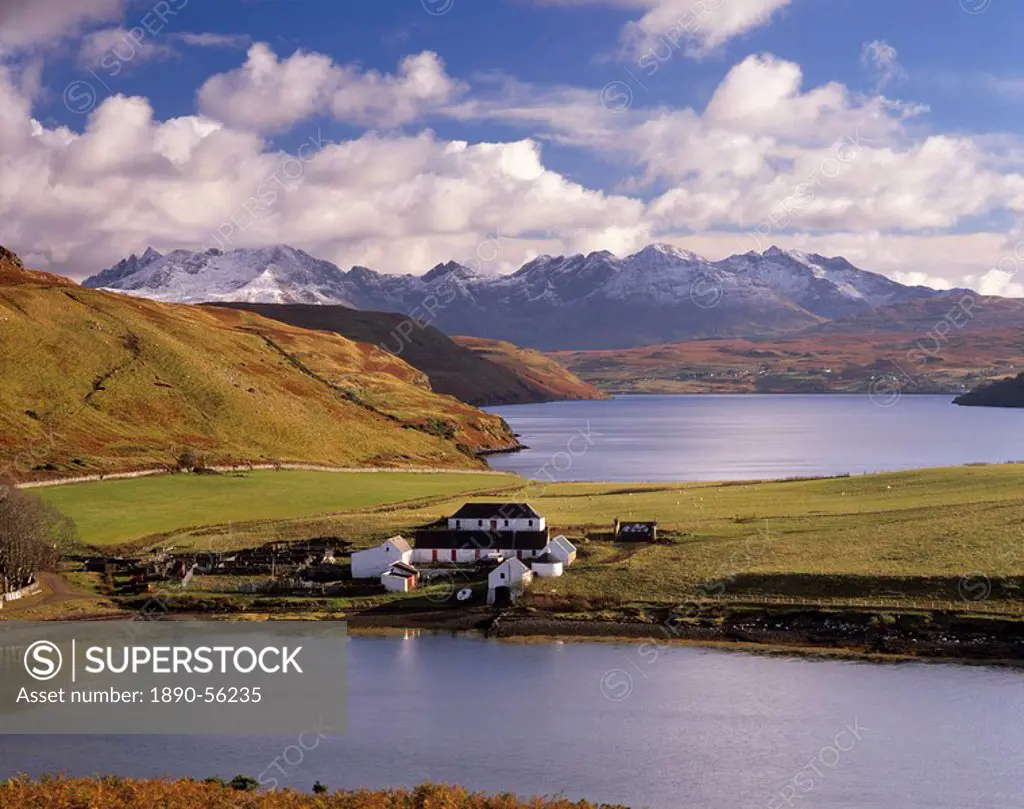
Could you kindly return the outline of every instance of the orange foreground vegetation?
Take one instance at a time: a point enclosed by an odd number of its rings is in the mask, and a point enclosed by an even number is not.
[[[37,782],[22,778],[0,783],[0,809],[151,809],[336,809],[623,809],[627,808],[563,800],[534,799],[523,801],[509,795],[491,796],[472,794],[461,788],[426,784],[412,790],[343,792],[313,796],[290,791],[270,792],[242,792],[221,785],[191,781],[136,781],[118,778],[80,779],[56,778]]]

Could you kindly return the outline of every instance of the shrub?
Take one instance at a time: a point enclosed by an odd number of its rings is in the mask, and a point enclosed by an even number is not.
[[[236,775],[228,785],[234,790],[247,792],[257,790],[259,787],[259,783],[254,779],[250,777],[241,775]]]

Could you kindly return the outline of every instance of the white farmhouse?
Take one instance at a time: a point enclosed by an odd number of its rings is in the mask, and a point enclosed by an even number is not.
[[[361,551],[355,552],[351,555],[351,572],[354,579],[376,578],[380,576],[396,563],[400,562],[409,565],[412,561],[412,549],[406,540],[399,535],[389,539],[379,546]]]
[[[560,560],[566,568],[575,561],[577,554],[577,548],[563,535],[559,535],[550,541],[547,546],[543,549],[543,554],[551,554]]]
[[[546,531],[546,519],[540,515],[527,503],[500,502],[466,503],[448,519],[448,529],[454,531],[530,532]]]
[[[418,584],[418,571],[410,565],[403,562],[396,562],[381,577],[381,583],[388,592],[407,592],[416,588]]]
[[[516,558],[510,558],[503,562],[488,575],[488,586],[487,603],[493,605],[499,598],[499,592],[507,590],[508,599],[513,599],[531,583],[534,574],[523,562]]]
[[[467,564],[498,556],[515,556],[520,559],[530,559],[540,556],[549,540],[549,533],[545,519],[526,503],[467,503],[447,520],[447,529],[431,528],[417,532],[413,558],[415,563],[430,564],[434,563]]]

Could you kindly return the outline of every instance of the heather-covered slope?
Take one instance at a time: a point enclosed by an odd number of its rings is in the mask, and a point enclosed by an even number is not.
[[[453,338],[456,343],[493,363],[506,368],[543,396],[543,400],[582,400],[608,398],[605,394],[592,385],[584,381],[552,358],[537,351],[520,347],[508,342],[472,337],[458,336]]]
[[[205,455],[208,463],[235,461],[299,461],[341,466],[425,466],[471,468],[483,466],[474,453],[514,446],[514,438],[503,421],[454,399],[431,392],[422,373],[398,359],[382,367],[371,358],[372,348],[335,335],[295,328],[245,312],[165,304],[86,289],[20,268],[10,256],[0,258],[0,469],[21,478],[109,472],[171,463],[187,447]]]
[[[432,326],[421,324],[404,315],[364,311],[338,306],[227,303],[218,305],[252,312],[296,326],[338,333],[350,339],[374,345],[382,350],[376,354],[382,368],[390,363],[388,356],[396,353],[406,362],[423,372],[435,392],[448,394],[475,405],[515,404],[556,400],[602,398],[600,392],[541,354],[506,343],[470,338],[451,338]]]

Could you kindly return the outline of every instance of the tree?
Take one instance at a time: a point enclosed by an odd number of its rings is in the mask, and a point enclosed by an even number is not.
[[[76,540],[74,524],[54,508],[35,496],[6,483],[0,483],[0,593],[12,592],[28,586],[39,571],[55,571],[62,555]]]
[[[312,792],[315,794],[320,795],[325,794],[329,791],[327,786],[323,784],[319,780],[313,785]]]
[[[259,787],[259,782],[250,777],[242,775],[237,775],[229,782],[229,786],[236,791],[256,791]]]
[[[200,462],[195,451],[191,448],[187,448],[182,451],[177,460],[179,469],[186,472],[194,471],[200,464]]]

